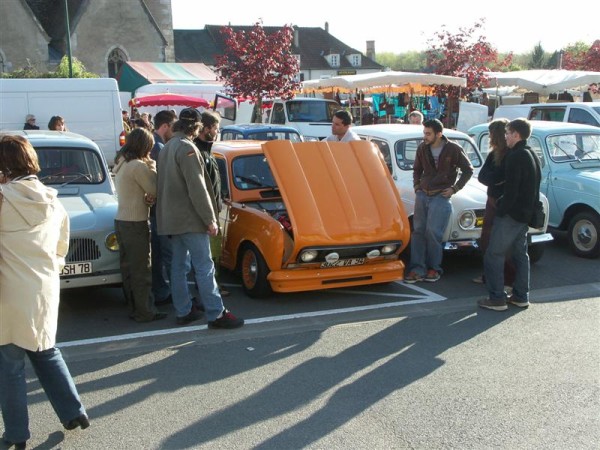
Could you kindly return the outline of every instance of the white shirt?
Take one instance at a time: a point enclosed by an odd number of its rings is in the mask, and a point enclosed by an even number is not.
[[[343,139],[337,139],[339,138],[335,135],[331,135],[326,138],[325,141],[341,142],[345,142],[356,141],[361,140],[360,137],[349,128],[348,130],[342,138]]]

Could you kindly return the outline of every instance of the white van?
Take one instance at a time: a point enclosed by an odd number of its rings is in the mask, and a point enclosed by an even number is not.
[[[543,103],[512,105],[504,105],[500,106],[495,110],[494,119],[499,118],[506,118],[510,120],[520,117],[525,117],[532,120],[539,120],[585,124],[600,127],[600,102],[561,102],[559,103]]]
[[[120,146],[120,138],[123,132],[123,126],[118,86],[116,80],[111,78],[66,79],[49,78],[51,79],[0,79],[0,131],[22,130],[27,114],[33,114],[41,130],[46,129],[50,118],[57,115],[63,117],[68,131],[74,132],[89,138],[101,148],[107,161],[111,164]]]
[[[336,101],[322,98],[302,97],[296,97],[290,100],[277,99],[272,101],[272,108],[266,112],[267,116],[263,122],[267,124],[291,126],[297,130],[307,141],[322,140],[331,134],[332,115],[342,107]],[[246,123],[251,122],[251,116],[253,105],[246,102],[240,104],[234,99],[217,94],[213,108],[222,116],[222,125]]]

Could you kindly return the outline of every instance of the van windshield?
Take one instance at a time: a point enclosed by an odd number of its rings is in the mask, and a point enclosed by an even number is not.
[[[38,174],[39,179],[46,185],[81,184],[94,184],[103,183],[105,176],[102,163],[98,156],[95,152],[82,148],[63,148],[59,147],[49,148],[39,148],[35,148],[39,160],[40,170]]]
[[[324,101],[306,100],[298,99],[298,100],[287,101],[287,115],[290,122],[316,122],[331,123],[335,112],[340,109],[340,106],[335,102],[323,100]]]

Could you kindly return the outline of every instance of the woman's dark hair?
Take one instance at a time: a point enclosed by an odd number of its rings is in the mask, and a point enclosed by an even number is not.
[[[60,124],[64,124],[64,118],[63,118],[60,116],[52,116],[48,124],[48,129],[51,130],[55,130],[57,125]]]
[[[7,177],[12,179],[17,177],[37,174],[40,170],[37,154],[28,140],[23,137],[14,135],[0,135],[0,171]]]
[[[115,158],[115,163],[116,165],[122,156],[127,162],[136,159],[142,159],[147,158],[154,145],[154,137],[149,131],[144,128],[134,128],[126,137],[126,144],[120,149]]]
[[[506,126],[509,122],[508,119],[497,119],[491,122],[488,126],[491,152],[494,152],[494,162],[496,166],[499,166],[503,159],[508,148],[505,137]]]

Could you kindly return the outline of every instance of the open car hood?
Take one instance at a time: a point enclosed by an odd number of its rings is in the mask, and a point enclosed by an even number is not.
[[[409,240],[409,226],[401,199],[377,147],[367,141],[356,141],[347,143],[315,142],[293,143],[289,141],[268,141],[262,146],[284,201],[293,226],[296,250],[308,246],[344,245],[401,240],[405,243]]]

